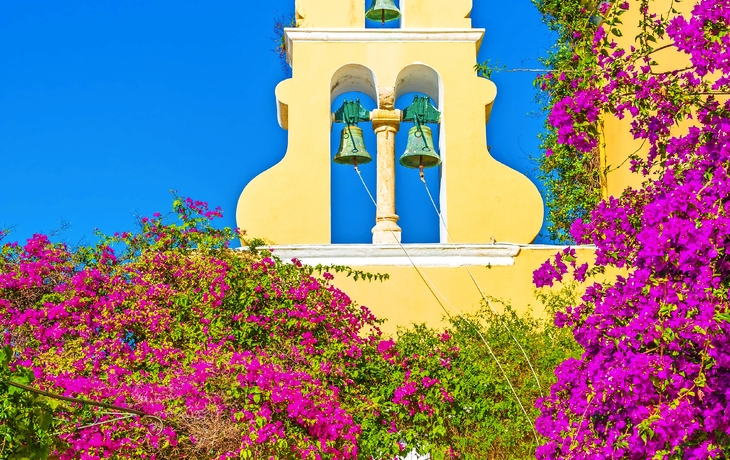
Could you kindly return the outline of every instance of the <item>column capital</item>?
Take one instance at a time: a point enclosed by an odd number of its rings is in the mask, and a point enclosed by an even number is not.
[[[379,87],[379,96],[378,107],[385,110],[395,110],[395,87]]]
[[[376,133],[385,129],[387,129],[392,132],[396,132],[399,130],[401,117],[401,111],[397,109],[392,110],[376,109],[371,112],[371,121],[373,129]]]

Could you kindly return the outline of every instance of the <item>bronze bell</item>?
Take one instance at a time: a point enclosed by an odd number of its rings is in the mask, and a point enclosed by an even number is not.
[[[419,169],[437,166],[442,162],[433,143],[432,132],[428,126],[421,125],[412,127],[409,131],[407,145],[405,153],[399,159],[400,164],[405,167]]]
[[[342,131],[341,136],[341,140],[339,149],[333,160],[335,163],[340,164],[354,165],[355,166],[368,163],[372,161],[372,157],[367,151],[365,147],[362,130],[356,126],[346,126]]]
[[[383,25],[387,21],[396,20],[401,17],[401,13],[395,4],[393,0],[373,0],[372,4],[365,14],[366,18],[373,21],[381,21]]]

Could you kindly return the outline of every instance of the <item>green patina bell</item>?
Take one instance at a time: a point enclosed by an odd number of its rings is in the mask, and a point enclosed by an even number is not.
[[[429,127],[421,125],[412,127],[409,131],[407,145],[405,153],[399,159],[400,164],[405,167],[418,169],[437,166],[442,162],[433,143],[432,132]]]
[[[340,146],[338,151],[333,160],[337,164],[355,165],[360,165],[368,163],[372,161],[372,156],[366,151],[362,130],[356,126],[348,126],[342,129]]]
[[[394,0],[373,0],[372,4],[365,14],[366,18],[373,21],[381,21],[383,24],[388,21],[396,20],[401,17],[401,12],[395,4]]]

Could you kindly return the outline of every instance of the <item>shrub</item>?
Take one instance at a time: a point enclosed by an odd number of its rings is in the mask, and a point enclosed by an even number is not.
[[[568,331],[559,329],[549,320],[536,319],[529,314],[518,315],[510,305],[491,300],[490,306],[484,305],[477,313],[448,319],[448,330],[439,330],[420,325],[400,329],[394,341],[390,342],[386,357],[399,365],[394,369],[382,369],[392,375],[383,375],[375,397],[380,403],[379,410],[381,417],[368,421],[390,426],[388,435],[392,441],[431,455],[432,459],[456,458],[463,459],[534,459],[536,442],[533,420],[540,414],[535,405],[542,392],[541,387],[547,389],[555,380],[554,369],[561,361],[579,356],[581,351]],[[564,308],[567,303],[575,300],[575,287],[571,286],[557,292],[541,294],[541,300],[552,308]],[[492,310],[491,305],[498,305],[497,311]],[[516,339],[524,350],[523,354]]]
[[[85,405],[69,417],[54,446],[62,458],[127,458],[356,458],[360,428],[353,414],[367,401],[359,372],[377,357],[378,323],[366,308],[357,306],[343,293],[328,283],[332,276],[313,277],[313,269],[279,261],[264,253],[227,250],[233,231],[213,229],[209,221],[221,213],[193,200],[176,199],[174,205],[179,222],[166,224],[162,215],[142,219],[140,232],[101,237],[97,245],[72,249],[37,234],[24,245],[4,244],[0,261],[0,315],[5,345],[14,349],[12,364],[31,368],[37,388],[58,394],[113,404],[149,415],[141,418]]]

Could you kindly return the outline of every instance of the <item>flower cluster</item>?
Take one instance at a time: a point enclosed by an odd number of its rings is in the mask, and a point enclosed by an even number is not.
[[[142,232],[120,234],[103,240],[95,247],[74,251],[37,234],[24,245],[8,244],[3,247],[0,277],[0,315],[4,344],[16,350],[16,364],[32,368],[38,388],[65,396],[107,402],[161,418],[166,428],[148,430],[147,419],[124,418],[117,420],[90,409],[84,416],[97,419],[89,427],[60,434],[60,458],[137,458],[146,453],[148,458],[197,457],[222,449],[221,458],[244,455],[288,455],[356,458],[359,428],[347,408],[351,369],[357,366],[364,349],[373,349],[378,332],[374,316],[366,309],[355,306],[344,293],[293,265],[224,249],[229,235],[204,223],[220,215],[201,202],[178,199],[173,203],[181,224],[165,225],[161,215],[141,219]]]
[[[645,177],[642,189],[625,191],[622,196],[604,201],[584,220],[575,221],[571,232],[578,242],[597,246],[594,273],[613,266],[621,271],[614,282],[596,282],[588,288],[580,303],[561,312],[556,319],[560,325],[573,328],[575,337],[585,351],[581,358],[566,361],[556,370],[558,381],[540,404],[542,412],[536,427],[548,440],[538,451],[538,459],[641,458],[725,458],[729,455],[730,417],[726,409],[730,401],[730,322],[728,292],[730,285],[730,237],[730,103],[720,96],[730,91],[730,2],[726,0],[700,0],[687,18],[671,10],[668,17],[653,13],[649,0],[640,2],[641,32],[636,47],[622,50],[603,28],[594,37],[601,72],[594,78],[591,90],[577,89],[575,97],[581,116],[592,117],[596,106],[578,103],[598,91],[602,97],[593,99],[600,110],[621,117],[630,116],[633,138],[645,140],[649,148],[647,158],[634,157],[632,169]],[[536,285],[550,284],[568,271],[563,253],[535,273]],[[656,52],[670,48],[687,59],[686,69],[661,70]],[[591,135],[576,117],[572,127],[566,122],[565,139]],[[625,3],[613,9],[615,15],[630,6]],[[563,116],[565,110],[557,108],[556,120]]]

